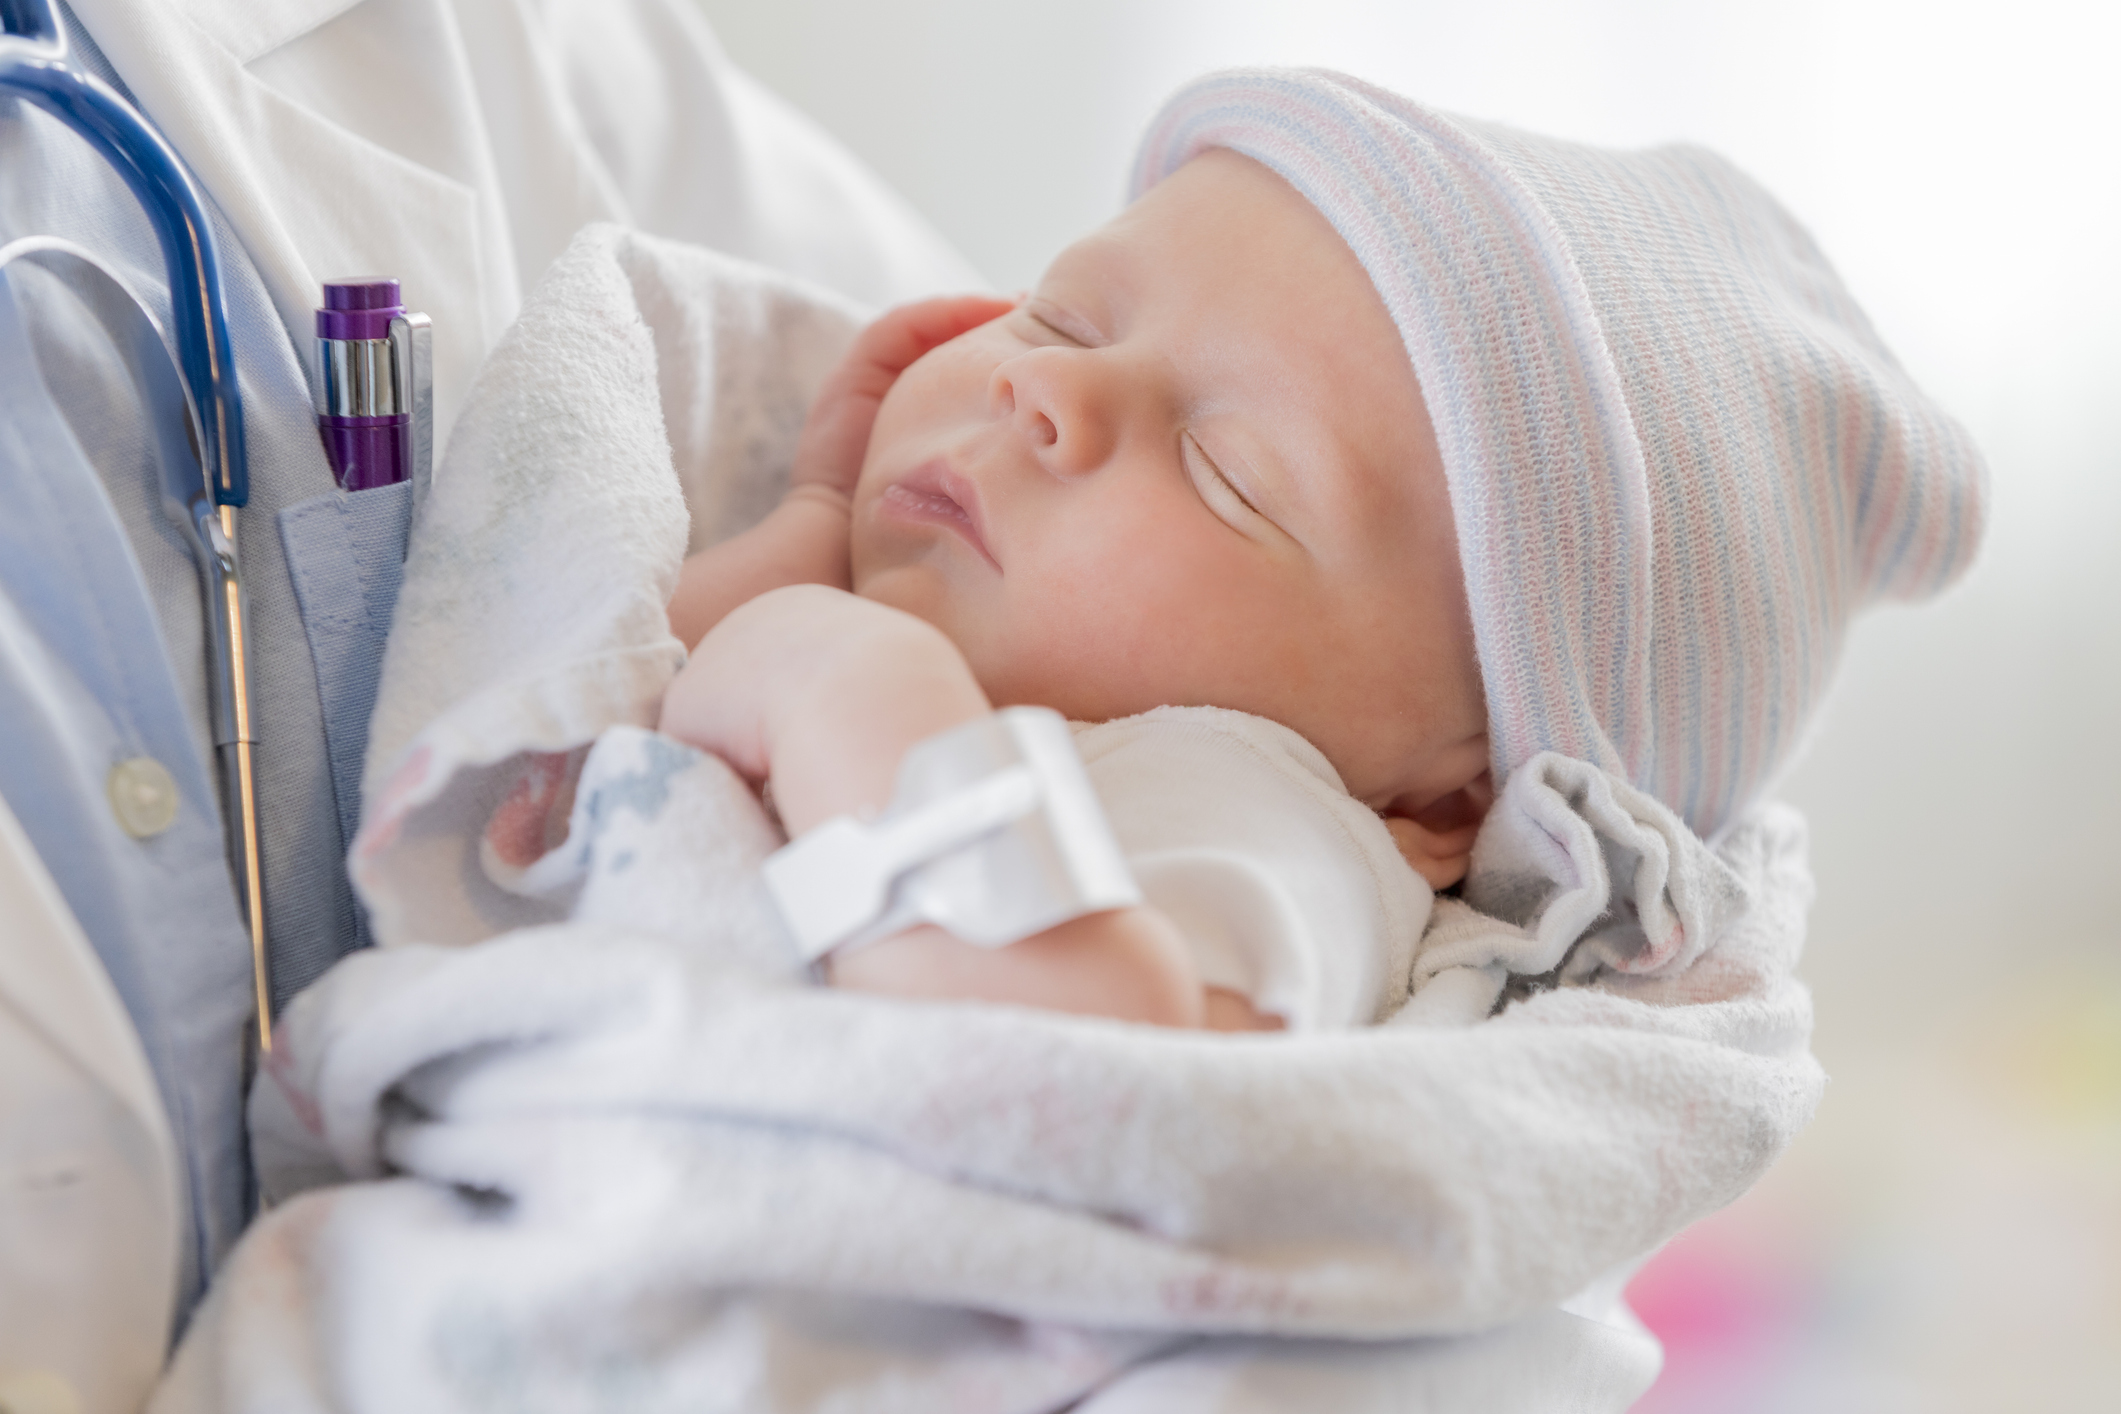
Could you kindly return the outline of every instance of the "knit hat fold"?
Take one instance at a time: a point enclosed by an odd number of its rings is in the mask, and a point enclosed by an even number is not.
[[[1364,265],[1401,334],[1430,412],[1446,471],[1487,700],[1497,781],[1543,749],[1584,759],[1657,795],[1705,837],[1732,823],[1788,762],[1824,692],[1851,612],[1873,598],[1927,596],[1965,570],[1981,532],[1986,474],[1969,437],[1911,384],[1802,228],[1767,193],[1721,158],[1696,148],[1607,151],[1442,115],[1364,82],[1323,71],[1241,70],[1211,75],[1181,90],[1152,122],[1134,171],[1137,195],[1208,147],[1237,150],[1280,174],[1327,216]]]

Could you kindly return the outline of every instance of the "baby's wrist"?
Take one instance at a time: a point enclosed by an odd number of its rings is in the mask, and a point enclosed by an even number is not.
[[[813,506],[834,513],[851,523],[852,503],[850,492],[823,481],[799,481],[790,485],[781,502],[782,506],[796,505]]]

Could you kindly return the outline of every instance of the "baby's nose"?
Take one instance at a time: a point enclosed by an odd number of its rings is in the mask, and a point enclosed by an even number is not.
[[[1049,472],[1060,475],[1079,475],[1095,470],[1109,451],[1108,418],[1086,369],[1074,367],[1068,358],[1052,356],[1060,351],[1038,351],[996,370],[991,390],[994,415],[1009,421]]]

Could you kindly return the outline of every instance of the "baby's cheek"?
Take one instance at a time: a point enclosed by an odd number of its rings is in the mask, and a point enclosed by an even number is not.
[[[879,402],[860,461],[858,487],[874,489],[941,453],[987,420],[986,393],[994,362],[992,355],[983,357],[977,343],[984,330],[975,330],[924,354],[897,377]]]
[[[1109,543],[1002,578],[1005,612],[986,620],[972,642],[959,643],[984,688],[994,700],[1050,706],[1080,720],[1109,720],[1168,703],[1213,701],[1213,666],[1227,653],[1217,616],[1202,612],[1210,597],[1189,582],[1186,559],[1124,535]]]

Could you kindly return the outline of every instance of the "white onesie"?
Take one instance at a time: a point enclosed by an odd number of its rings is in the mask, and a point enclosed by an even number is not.
[[[1296,1031],[1367,1024],[1405,1001],[1414,951],[1433,903],[1429,885],[1403,860],[1378,814],[1349,795],[1327,759],[1302,736],[1272,721],[1228,709],[1168,707],[1113,722],[1075,727],[1078,750],[1146,900],[1172,918],[1188,941],[1205,983],[1237,991]]]
[[[1369,1024],[1405,1001],[1414,949],[1429,919],[1432,892],[1398,853],[1380,817],[1347,794],[1331,764],[1299,734],[1265,719],[1221,708],[1161,708],[1132,718],[1075,728],[1077,748],[1146,900],[1173,919],[1193,951],[1204,983],[1236,991],[1295,1031]],[[568,758],[542,757],[489,824],[482,853],[486,877],[513,895],[559,902],[570,916],[693,936],[751,964],[785,971],[790,950],[757,876],[757,863],[782,841],[747,787],[719,759],[652,732],[619,726],[599,738],[584,761],[563,832],[544,812],[560,793],[534,789],[539,778],[556,787]],[[510,848],[503,843],[528,809],[532,831],[558,847]],[[542,854],[525,868],[510,867],[504,857]]]

